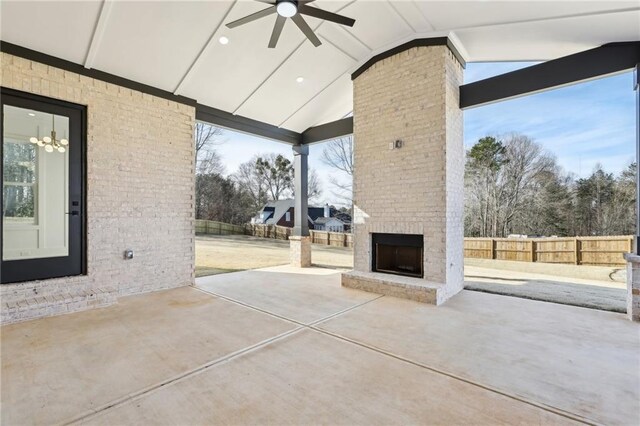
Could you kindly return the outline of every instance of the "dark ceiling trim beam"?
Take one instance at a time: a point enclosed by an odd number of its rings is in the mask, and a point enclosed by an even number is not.
[[[640,62],[640,42],[623,42],[606,44],[600,47],[574,54],[494,77],[460,86],[460,107],[464,109],[533,93],[632,69]]]
[[[197,104],[196,109],[196,119],[205,122],[228,129],[263,137],[277,141],[299,146],[302,140],[302,134],[259,121],[237,115],[208,106]]]
[[[378,62],[402,52],[417,47],[440,46],[447,46],[463,67],[466,67],[466,62],[448,37],[436,37],[432,38],[421,38],[415,39],[383,52],[374,56],[352,73],[351,79],[354,80],[368,69]]]
[[[194,99],[174,94],[170,92],[151,86],[94,69],[88,69],[79,64],[10,43],[4,41],[0,41],[0,51],[15,56],[71,72],[91,78],[106,82],[168,100],[195,107],[197,103]]]
[[[312,127],[306,130],[302,134],[302,144],[310,144],[335,139],[353,134],[353,117],[348,117],[343,119]]]

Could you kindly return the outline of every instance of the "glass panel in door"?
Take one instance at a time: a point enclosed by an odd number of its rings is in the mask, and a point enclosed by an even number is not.
[[[3,108],[3,239],[2,261],[68,256],[69,252],[68,240],[69,220],[67,209],[69,202],[69,117],[5,104]]]

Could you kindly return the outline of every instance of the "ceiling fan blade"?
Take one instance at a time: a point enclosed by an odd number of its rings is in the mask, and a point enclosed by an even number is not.
[[[275,48],[277,44],[285,23],[286,22],[286,18],[280,15],[278,15],[275,23],[269,43],[268,47],[271,48]]]
[[[225,24],[229,28],[234,28],[239,26],[253,21],[270,15],[276,13],[276,6],[271,6],[266,9],[260,11],[244,17],[235,21]]]
[[[321,19],[333,22],[351,27],[355,24],[355,20],[347,17],[330,12],[317,8],[309,6],[303,5],[299,5],[299,13]]]
[[[316,47],[320,46],[322,43],[312,30],[304,19],[300,14],[296,14],[291,18],[293,21],[313,44]]]

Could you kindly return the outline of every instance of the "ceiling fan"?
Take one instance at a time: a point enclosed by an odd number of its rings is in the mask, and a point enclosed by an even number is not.
[[[311,42],[318,48],[322,43],[301,15],[305,15],[351,27],[355,24],[355,20],[350,18],[307,5],[315,0],[255,0],[265,3],[271,4],[272,6],[232,22],[225,25],[229,28],[234,28],[273,14],[277,14],[276,21],[267,47],[275,49],[287,18],[291,19]]]

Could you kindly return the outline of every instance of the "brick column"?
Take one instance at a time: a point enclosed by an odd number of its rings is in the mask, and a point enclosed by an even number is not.
[[[624,255],[627,262],[627,315],[630,320],[635,321],[640,321],[640,256],[634,254],[628,253]]]
[[[437,304],[442,303],[463,288],[464,174],[463,121],[459,101],[459,86],[462,82],[463,67],[447,45],[431,45],[411,48],[380,60],[355,77],[354,84],[354,271],[343,275],[342,285]],[[372,233],[423,235],[423,279],[372,272]]]

